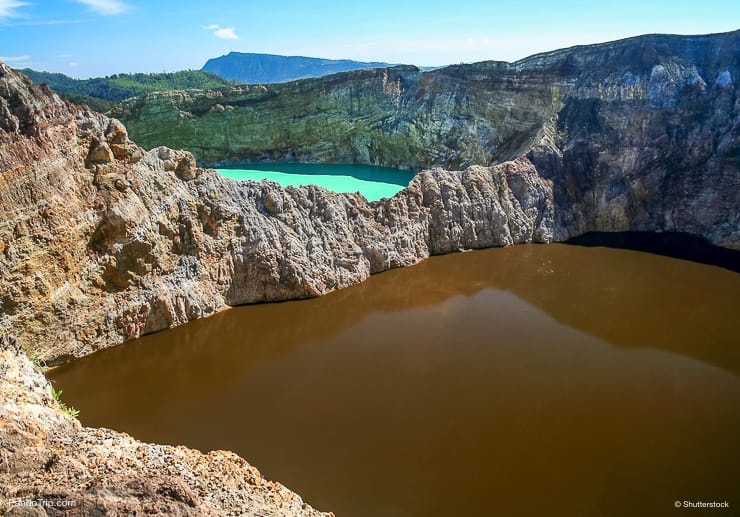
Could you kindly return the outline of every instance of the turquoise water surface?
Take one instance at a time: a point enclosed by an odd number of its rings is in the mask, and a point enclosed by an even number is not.
[[[317,185],[338,192],[359,192],[370,201],[392,196],[407,186],[415,173],[389,168],[363,165],[287,163],[236,164],[216,169],[222,176],[235,180],[248,180],[259,181],[265,179],[276,182],[282,186]]]

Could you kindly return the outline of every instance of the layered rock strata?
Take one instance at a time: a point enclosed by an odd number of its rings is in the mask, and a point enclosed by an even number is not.
[[[420,173],[400,196],[369,204],[360,194],[344,195],[313,187],[283,189],[274,183],[232,182],[209,170],[198,169],[191,154],[162,147],[145,153],[128,139],[125,128],[117,121],[60,101],[55,95],[4,67],[0,83],[12,116],[21,121],[17,129],[1,134],[3,149],[17,149],[34,159],[19,160],[17,151],[0,154],[0,293],[0,328],[17,333],[26,349],[38,349],[51,364],[213,313],[231,305],[314,296],[360,282],[372,273],[412,264],[432,254],[526,242],[548,242],[555,237],[552,182],[540,176],[529,159],[523,158],[491,168],[473,167],[460,173],[437,169]]]
[[[553,182],[557,239],[590,231],[679,231],[701,236],[720,246],[740,249],[739,217],[740,129],[738,86],[740,79],[740,31],[706,36],[646,36],[597,45],[578,47],[533,56],[514,63],[490,62],[457,65],[424,73],[413,67],[367,70],[278,85],[238,86],[203,92],[173,92],[150,95],[125,102],[113,113],[126,124],[134,139],[145,147],[164,145],[191,150],[202,162],[279,160],[374,164],[418,170],[438,166],[448,169],[465,169],[471,165],[492,166],[525,156],[535,165],[541,177]]]

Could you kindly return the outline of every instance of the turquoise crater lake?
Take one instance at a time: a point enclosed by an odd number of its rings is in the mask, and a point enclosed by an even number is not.
[[[265,179],[276,182],[282,186],[317,185],[336,192],[359,192],[370,201],[392,196],[407,186],[415,173],[391,168],[363,165],[296,163],[243,163],[220,167],[216,169],[222,176],[239,181],[247,180],[258,181]]]

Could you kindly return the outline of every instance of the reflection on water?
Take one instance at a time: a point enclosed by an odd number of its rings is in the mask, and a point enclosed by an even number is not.
[[[729,501],[731,508],[740,505],[736,488],[740,462],[740,275],[723,269],[632,251],[542,244],[435,257],[414,267],[380,274],[360,285],[313,300],[243,307],[107,350],[58,369],[50,375],[70,404],[80,409],[82,423],[125,431],[142,440],[183,444],[203,450],[230,449],[242,455],[268,475],[300,493],[311,505],[343,515],[657,515],[671,512],[675,500]]]

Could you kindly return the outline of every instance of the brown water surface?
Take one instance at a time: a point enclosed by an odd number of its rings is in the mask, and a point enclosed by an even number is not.
[[[674,501],[729,501],[729,514],[740,509],[740,275],[720,268],[633,251],[552,244],[515,247],[436,257],[413,267],[377,275],[362,284],[313,300],[241,307],[78,360],[49,374],[68,402],[79,409],[82,423],[125,431],[141,440],[186,445],[203,450],[230,449],[245,457],[268,477],[281,481],[314,506],[344,516],[535,515],[656,515],[706,511],[674,508]]]

